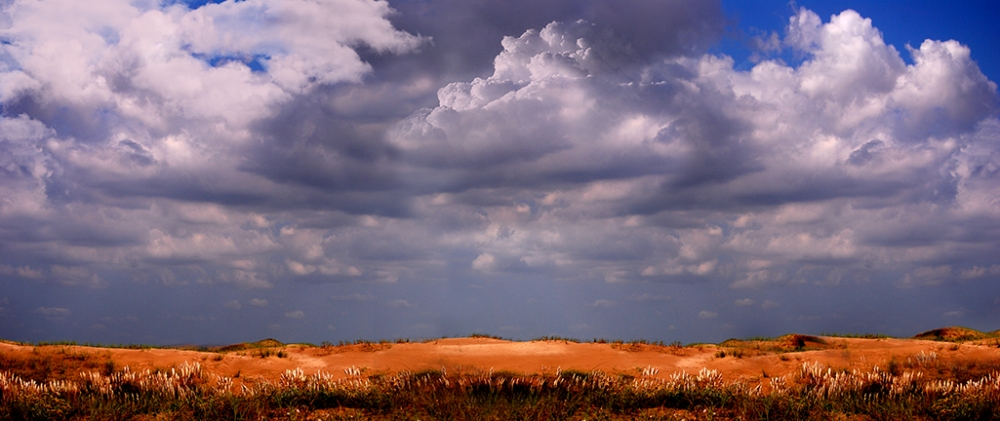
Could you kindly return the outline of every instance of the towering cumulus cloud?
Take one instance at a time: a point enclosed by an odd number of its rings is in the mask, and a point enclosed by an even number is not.
[[[690,323],[729,323],[734,311],[784,311],[793,284],[853,288],[861,284],[920,292],[933,285],[994,280],[1000,273],[1000,127],[997,85],[982,74],[960,42],[927,40],[902,52],[886,42],[872,21],[849,9],[825,21],[808,9],[797,10],[769,57],[744,70],[725,55],[705,54],[716,20],[644,33],[604,14],[581,13],[493,41],[502,47],[488,72],[439,85],[419,71],[421,53],[446,59],[432,38],[395,29],[390,4],[371,0],[249,0],[192,7],[151,1],[5,1],[0,22],[0,282],[25,292],[3,306],[25,305],[19,317],[55,324],[30,310],[56,307],[83,319],[91,314],[67,301],[43,301],[35,291],[104,289],[123,296],[139,286],[215,294],[219,314],[271,314],[265,323],[335,325],[318,319],[330,308],[379,304],[386,314],[411,315],[419,326],[436,323],[448,304],[431,311],[435,288],[505,281],[599,285],[611,292],[567,304],[600,313],[624,300],[685,310]],[[644,290],[635,285],[707,286],[725,297],[700,299],[697,309],[667,303],[676,290]],[[697,3],[673,2],[688,16],[700,17]],[[412,76],[379,72],[378,63],[395,70],[416,68]],[[316,290],[335,300],[310,304]],[[399,336],[438,332],[400,329]]]
[[[791,19],[784,45],[808,56],[796,67],[765,60],[748,71],[736,71],[728,57],[674,58],[643,64],[624,41],[588,22],[556,23],[505,40],[491,77],[447,86],[438,92],[440,106],[416,113],[398,126],[392,138],[414,163],[438,174],[448,193],[436,198],[479,207],[487,197],[494,205],[473,269],[487,271],[520,268],[603,273],[606,279],[724,278],[734,287],[759,287],[771,283],[864,279],[893,272],[900,282],[941,282],[995,263],[998,208],[995,180],[998,138],[996,85],[980,73],[965,47],[954,41],[927,41],[909,52],[914,62],[908,66],[869,21],[848,10],[824,25],[815,14],[804,9]]]

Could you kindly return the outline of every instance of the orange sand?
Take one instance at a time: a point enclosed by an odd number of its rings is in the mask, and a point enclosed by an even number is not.
[[[167,369],[188,362],[197,362],[208,372],[231,377],[238,374],[243,379],[276,379],[284,370],[300,368],[308,375],[322,370],[338,377],[346,376],[344,369],[356,367],[366,374],[445,369],[450,372],[483,370],[508,371],[522,373],[554,373],[557,369],[586,371],[599,370],[610,373],[638,374],[645,367],[658,369],[658,378],[680,371],[695,373],[704,368],[718,370],[727,379],[756,379],[787,374],[797,370],[805,363],[815,362],[834,368],[869,370],[875,365],[885,370],[891,360],[900,364],[920,353],[936,352],[938,364],[1000,361],[1000,348],[991,343],[971,343],[958,344],[911,339],[866,339],[819,337],[817,343],[807,343],[805,351],[775,350],[772,342],[738,342],[736,347],[710,345],[680,348],[645,345],[582,343],[555,341],[514,342],[483,338],[442,339],[423,343],[402,343],[324,347],[289,345],[269,349],[284,352],[286,357],[260,357],[258,349],[223,352],[204,352],[170,349],[147,349],[141,350],[94,348],[78,346],[54,346],[36,347],[0,342],[0,351],[8,358],[27,357],[33,352],[69,352],[75,354],[92,354],[100,359],[110,357],[118,368],[129,366],[132,371],[147,369]],[[719,358],[719,351],[725,351],[727,356]]]

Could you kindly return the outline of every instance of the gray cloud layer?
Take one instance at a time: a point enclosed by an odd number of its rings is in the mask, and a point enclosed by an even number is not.
[[[544,7],[519,1],[500,11],[491,2],[405,2],[392,9],[385,2],[342,0],[323,2],[251,0],[199,7],[108,0],[95,3],[16,1],[4,3],[0,41],[0,280],[28,301],[46,288],[126,290],[142,286],[193,291],[220,286],[255,292],[216,303],[230,312],[271,309],[268,324],[306,322],[318,312],[295,300],[299,285],[353,285],[496,281],[585,283],[596,280],[629,293],[579,300],[586,311],[606,311],[619,302],[667,303],[666,293],[627,289],[636,284],[712,285],[737,291],[735,296],[700,303],[779,312],[780,303],[744,291],[782,291],[803,284],[915,287],[996,280],[1000,273],[1000,127],[997,91],[958,41],[928,41],[904,53],[885,43],[871,21],[848,10],[825,22],[805,8],[793,15],[779,47],[806,57],[800,65],[765,59],[748,71],[735,70],[731,58],[704,53],[722,32],[719,5],[702,2],[547,2]],[[446,327],[447,317],[426,313],[427,295],[346,291],[325,295],[337,308],[380,303],[401,314],[421,314]],[[42,302],[16,316],[62,321],[77,310]],[[717,321],[732,313],[714,307],[685,309],[688,318]],[[21,326],[5,334],[34,338]],[[410,327],[401,334],[420,335],[422,326]]]

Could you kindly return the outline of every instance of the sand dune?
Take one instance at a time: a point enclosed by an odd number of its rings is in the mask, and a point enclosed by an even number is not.
[[[490,370],[523,373],[550,373],[558,370],[599,371],[634,375],[646,368],[655,368],[661,378],[682,370],[692,374],[704,368],[718,370],[727,379],[759,379],[791,373],[806,363],[818,363],[836,369],[869,370],[876,366],[884,370],[932,364],[941,377],[972,376],[1000,368],[1000,349],[995,339],[960,342],[949,342],[915,339],[873,339],[788,335],[777,339],[761,341],[727,341],[719,345],[704,345],[684,347],[621,343],[578,343],[567,341],[542,341],[516,342],[485,338],[442,339],[419,343],[382,343],[323,347],[269,343],[269,347],[236,346],[224,351],[205,352],[173,349],[120,349],[57,345],[37,346],[0,342],[0,359],[7,370],[17,367],[17,361],[48,359],[49,366],[62,365],[61,370],[50,370],[49,378],[72,377],[75,371],[129,368],[133,371],[147,369],[168,369],[186,362],[198,362],[208,372],[243,379],[275,379],[286,370],[300,368],[307,374],[323,371],[345,378],[345,369],[357,368],[367,375],[408,371],[435,370],[463,371]]]

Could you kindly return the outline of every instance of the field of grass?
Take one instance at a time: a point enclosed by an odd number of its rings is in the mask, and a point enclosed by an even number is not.
[[[0,420],[634,420],[1000,420],[1000,359],[959,357],[963,343],[976,343],[980,350],[992,348],[998,332],[983,333],[964,328],[945,328],[919,334],[917,338],[951,342],[909,354],[885,356],[874,369],[834,368],[800,358],[800,353],[833,349],[845,359],[852,353],[844,344],[832,342],[831,336],[884,342],[885,335],[788,335],[772,338],[731,339],[703,351],[717,362],[778,356],[778,364],[799,360],[779,375],[731,376],[706,368],[694,375],[681,372],[660,374],[654,367],[610,374],[602,371],[551,370],[531,374],[477,369],[472,367],[422,371],[374,372],[352,366],[337,376],[322,372],[306,375],[302,370],[275,371],[272,377],[242,376],[225,377],[194,363],[140,371],[115,363],[111,348],[83,350],[71,343],[41,344],[17,354],[0,352]],[[289,347],[271,338],[261,341],[208,349],[200,358],[207,364],[216,363],[231,355],[263,361],[271,357],[288,360],[309,347],[317,357],[344,352],[376,352],[410,340],[355,342]],[[592,344],[607,344],[616,351],[663,353],[695,358],[700,354],[678,343],[593,339]],[[577,343],[581,341],[558,337],[543,337],[535,340]],[[472,338],[503,339],[477,333]],[[118,345],[112,348],[149,348]]]
[[[37,382],[6,373],[0,374],[0,419],[9,420],[505,420],[612,420],[639,419],[676,420],[987,420],[1000,419],[1000,375],[994,372],[978,379],[961,382],[950,380],[927,380],[919,370],[896,373],[876,370],[865,372],[836,371],[808,362],[790,376],[724,382],[720,373],[706,369],[694,375],[679,373],[664,378],[656,377],[656,370],[650,367],[634,376],[572,371],[529,375],[505,372],[456,372],[428,371],[364,376],[360,369],[348,369],[346,378],[336,379],[328,373],[305,374],[300,370],[288,370],[275,382],[227,378],[204,372],[198,364],[187,364],[165,371],[132,372],[126,367],[108,374],[90,370],[73,379]]]

